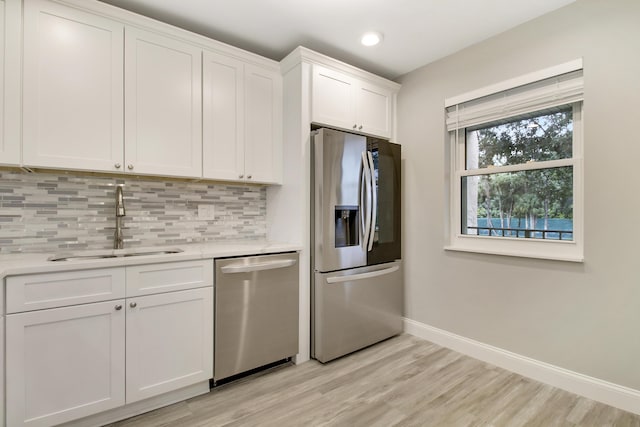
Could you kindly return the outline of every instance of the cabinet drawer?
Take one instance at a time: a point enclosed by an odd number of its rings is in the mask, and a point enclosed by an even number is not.
[[[84,303],[89,303],[121,298],[125,297],[125,268],[106,268],[101,269],[61,272],[7,277],[6,282],[6,295],[7,313],[14,313],[49,308],[60,307]]]
[[[126,270],[126,278],[127,288],[126,292],[128,297],[134,296],[145,295],[178,290],[213,286],[213,260],[203,260],[144,265],[127,267]]]

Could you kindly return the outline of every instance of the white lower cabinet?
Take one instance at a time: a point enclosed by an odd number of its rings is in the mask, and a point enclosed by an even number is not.
[[[6,316],[5,348],[6,352],[6,426],[54,426],[207,381],[213,377],[213,260],[203,260],[16,276],[7,278],[4,285],[12,289],[7,294],[7,306],[13,307]],[[88,293],[102,300],[86,302]],[[146,295],[154,288],[151,282],[157,282],[156,293]],[[58,307],[50,306],[57,301]]]
[[[5,398],[4,388],[5,380],[4,370],[5,364],[5,348],[4,344],[5,328],[5,319],[4,315],[0,317],[0,427],[5,427],[5,404],[4,406]]]
[[[50,426],[121,406],[125,403],[125,319],[124,300],[111,301],[6,315],[6,426]]]
[[[127,363],[126,396],[127,403],[131,403],[212,378],[213,340],[213,287],[196,289],[127,299],[126,338],[126,359]]]

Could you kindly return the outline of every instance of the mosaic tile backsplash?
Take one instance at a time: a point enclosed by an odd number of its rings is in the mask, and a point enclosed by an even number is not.
[[[266,188],[252,185],[208,183],[164,179],[64,173],[29,173],[16,170],[0,170],[0,254],[67,251],[82,249],[112,249],[115,220],[115,185],[123,185],[126,214],[124,221],[125,248],[130,247],[218,241],[232,241],[266,239]],[[213,205],[214,220],[198,219],[198,205]]]

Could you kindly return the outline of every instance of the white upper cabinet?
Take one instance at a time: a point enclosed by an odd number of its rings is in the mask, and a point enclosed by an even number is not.
[[[42,0],[25,1],[23,162],[27,166],[193,177],[201,177],[201,49],[172,38],[130,27],[87,11]]]
[[[0,164],[9,161],[10,164],[11,153],[7,152],[12,148],[6,146],[4,133],[5,125],[4,111],[5,107],[4,94],[6,85],[5,76],[5,60],[6,32],[6,3],[4,0],[0,2],[0,25],[3,25],[0,29],[0,47],[3,47],[0,51],[0,130]]]
[[[21,45],[20,41],[21,33],[21,4],[19,0],[0,0],[0,164],[16,166],[20,164],[20,82]]]
[[[152,21],[98,2],[31,0],[24,2],[24,67],[22,139],[22,160],[20,156],[20,124],[14,138],[7,138],[0,127],[0,163],[36,167],[125,173],[263,183],[280,183],[282,178],[282,77],[277,63],[170,26]],[[0,123],[20,123],[20,89],[16,89],[17,117],[0,114]],[[7,62],[0,52],[0,96],[9,89],[3,76]],[[17,53],[6,48],[3,53],[19,57],[20,24],[7,25],[17,37]],[[20,14],[20,0],[0,0],[0,6],[15,4],[15,17]],[[20,77],[18,58],[15,74]],[[0,19],[6,11],[0,7]]]
[[[23,163],[32,166],[107,171],[118,171],[123,163],[123,25],[103,17],[47,1],[29,0],[24,3]]]
[[[125,38],[125,154],[127,171],[136,173],[194,177],[200,177],[202,173],[201,94],[201,48],[171,38],[141,30],[127,27]]]
[[[357,78],[342,72],[314,64],[312,80],[312,105],[311,112],[312,122],[349,130],[388,138],[392,137],[393,110],[393,90]]]
[[[238,180],[244,178],[244,62],[221,54],[205,51],[203,55],[203,174],[205,178],[228,180]]]
[[[392,133],[392,124],[393,120],[392,105],[393,94],[391,90],[365,82],[359,82],[355,89],[356,91],[356,122],[359,131],[369,134],[390,138]]]
[[[245,173],[247,180],[255,182],[272,183],[281,183],[282,167],[282,78],[279,71],[272,71],[250,65],[245,65]]]
[[[204,178],[265,183],[277,183],[281,182],[282,156],[282,80],[279,70],[256,66],[225,55],[205,51],[203,58],[203,172]]]
[[[356,127],[355,104],[355,80],[349,76],[322,66],[315,65],[313,68],[312,89],[312,121],[321,124],[326,124],[345,129],[352,129]]]

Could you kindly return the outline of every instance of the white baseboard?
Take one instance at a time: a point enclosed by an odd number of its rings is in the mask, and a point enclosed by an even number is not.
[[[480,342],[425,324],[404,317],[404,331],[407,333],[461,353],[538,381],[635,414],[640,414],[640,391],[605,381],[559,367]]]

